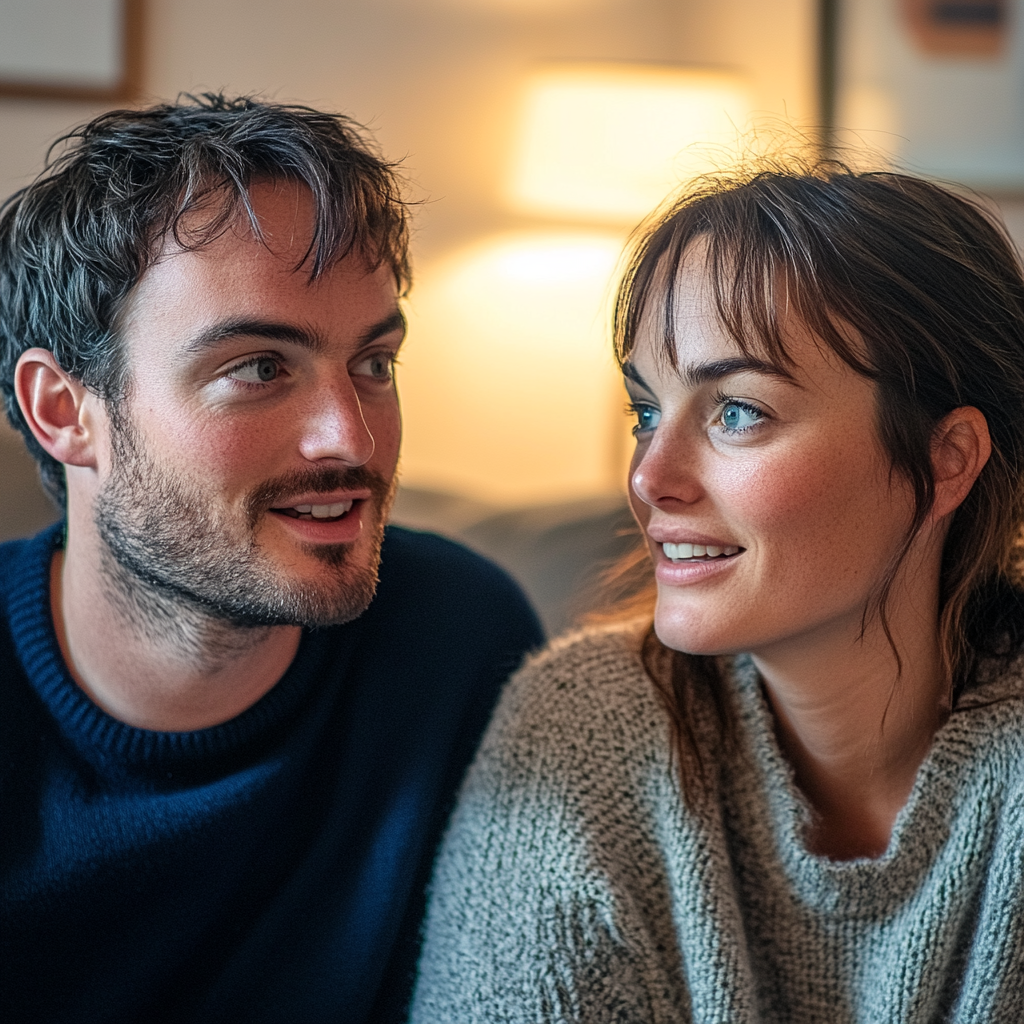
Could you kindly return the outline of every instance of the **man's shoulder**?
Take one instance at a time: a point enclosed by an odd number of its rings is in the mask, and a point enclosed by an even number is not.
[[[502,581],[511,582],[510,577],[496,564],[459,543],[437,534],[394,525],[386,527],[384,543],[382,547],[382,566],[391,571],[415,571],[432,570],[478,576],[495,582]]]
[[[28,597],[33,597],[43,582],[48,582],[48,570],[53,550],[59,543],[63,527],[61,523],[55,523],[32,537],[15,539],[0,543],[0,611],[5,617],[8,613],[10,601],[13,594],[27,589],[32,592]]]
[[[26,557],[39,542],[43,538],[49,535],[54,527],[50,527],[34,537],[12,539],[0,543],[0,585],[17,576]]]
[[[387,528],[381,556],[380,582],[374,606],[386,610],[415,609],[416,618],[443,620],[481,627],[485,621],[507,624],[510,620],[536,633],[538,643],[541,637],[539,625],[535,614],[517,583],[502,569],[484,557],[455,542],[434,534],[392,526]]]

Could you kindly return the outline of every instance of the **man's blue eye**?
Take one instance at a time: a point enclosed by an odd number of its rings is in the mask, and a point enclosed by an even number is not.
[[[390,382],[393,377],[394,369],[397,364],[397,360],[394,353],[384,351],[370,354],[362,358],[352,371],[354,375],[368,377],[375,381],[384,382]]]
[[[762,414],[754,408],[734,402],[728,402],[723,408],[721,416],[722,423],[727,431],[741,431],[754,425],[760,421]]]
[[[237,367],[227,375],[234,379],[249,384],[268,383],[276,379],[280,374],[281,369],[278,361],[270,357],[261,357]]]

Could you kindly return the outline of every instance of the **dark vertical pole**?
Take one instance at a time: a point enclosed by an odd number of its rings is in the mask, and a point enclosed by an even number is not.
[[[835,146],[837,81],[838,58],[839,0],[818,0],[818,83],[819,95],[820,139],[823,155],[828,157]]]

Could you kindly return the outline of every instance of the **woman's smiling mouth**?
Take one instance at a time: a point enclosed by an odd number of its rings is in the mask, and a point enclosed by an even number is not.
[[[673,562],[700,560],[705,561],[709,559],[730,557],[739,553],[742,549],[738,546],[728,545],[717,546],[686,543],[677,544],[664,541],[661,546],[666,558]]]

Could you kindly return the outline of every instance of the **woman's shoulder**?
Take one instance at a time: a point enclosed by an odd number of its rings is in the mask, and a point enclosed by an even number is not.
[[[637,620],[617,624],[585,627],[568,632],[549,642],[547,646],[529,658],[518,675],[534,686],[557,680],[560,687],[571,691],[581,683],[587,684],[596,679],[614,686],[627,679],[630,685],[645,674],[640,659],[640,645],[649,623]]]
[[[956,745],[969,752],[968,763],[974,766],[974,770],[1006,776],[1018,788],[1024,785],[1024,652],[1008,659],[994,659],[981,663],[975,675],[974,684],[959,697],[945,730]]]
[[[683,1001],[676,963],[663,953],[671,947],[671,910],[661,897],[666,890],[658,837],[685,816],[672,770],[664,716],[639,658],[643,628],[631,623],[621,627],[585,629],[559,638],[530,660],[510,682],[463,788],[435,869],[412,1020],[561,1020],[573,1005],[572,1019],[649,1020],[652,1006],[665,1007],[657,1019],[678,1019]]]
[[[508,683],[484,737],[463,792],[464,805],[483,792],[492,806],[497,792],[515,793],[514,801],[539,800],[545,804],[582,806],[613,799],[675,800],[671,726],[655,686],[643,668],[639,653],[644,627],[632,622],[621,626],[588,628],[562,636],[528,661]]]
[[[972,686],[961,695],[956,705],[957,711],[988,707],[998,704],[1006,704],[1010,706],[1019,706],[1024,700],[1024,650],[1008,657],[984,659],[978,666]]]
[[[588,732],[593,743],[604,733],[633,733],[637,741],[665,717],[654,686],[641,663],[640,647],[647,623],[629,622],[612,626],[589,627],[560,636],[528,661],[510,681],[495,717],[496,729],[558,734]]]
[[[952,720],[961,722],[964,728],[985,733],[992,739],[999,735],[1009,742],[1024,746],[1024,651],[1010,658],[992,659],[981,663],[975,675],[974,684],[959,697],[953,711]]]

